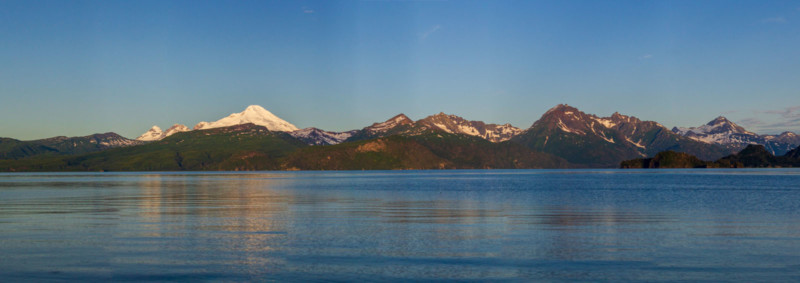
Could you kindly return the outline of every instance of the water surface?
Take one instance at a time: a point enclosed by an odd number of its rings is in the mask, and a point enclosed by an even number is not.
[[[475,280],[510,281],[800,281],[800,171],[791,169],[761,170],[511,170],[205,173],[58,173],[0,174],[0,281],[38,280],[121,281],[159,280],[246,281],[340,281]]]

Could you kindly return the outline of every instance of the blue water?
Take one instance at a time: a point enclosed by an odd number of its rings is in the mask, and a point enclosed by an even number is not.
[[[407,281],[411,280],[502,281],[738,281],[800,281],[800,170],[769,169],[765,170],[516,170],[216,173],[68,173],[0,174],[0,281],[143,281]]]

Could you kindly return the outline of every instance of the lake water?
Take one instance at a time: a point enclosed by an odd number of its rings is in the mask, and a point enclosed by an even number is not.
[[[132,281],[397,281],[420,280],[543,281],[800,281],[800,170],[771,169],[767,170],[492,170],[434,171],[194,173],[66,173],[0,174],[0,282],[27,280]]]

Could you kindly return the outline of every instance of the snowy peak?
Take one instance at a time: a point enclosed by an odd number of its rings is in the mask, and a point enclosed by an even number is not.
[[[707,125],[711,126],[723,124],[728,123],[733,123],[725,117],[723,116],[719,116],[714,119],[706,124]]]
[[[200,122],[193,127],[193,130],[197,130],[201,129],[208,128],[209,122],[201,121],[203,122]]]
[[[580,112],[577,108],[570,106],[567,104],[558,104],[547,111],[543,116],[547,116],[549,114],[557,114],[559,113],[572,114],[568,112]]]
[[[432,129],[436,129],[444,131],[448,133],[463,134],[480,137],[493,142],[499,142],[511,139],[514,136],[522,132],[521,129],[514,127],[509,124],[500,125],[494,124],[486,124],[480,121],[470,121],[455,115],[450,115],[443,113],[433,115],[429,116],[416,122],[417,125],[424,126]]]
[[[152,141],[159,140],[163,137],[164,133],[161,129],[161,128],[155,125],[149,129],[149,130],[138,137],[137,136],[136,140],[143,141]]]
[[[549,110],[537,121],[530,128],[541,127],[545,127],[549,129],[556,129],[564,132],[581,135],[585,135],[590,132],[592,132],[592,122],[597,120],[597,117],[593,115],[588,115],[574,107],[564,104],[559,104]]]
[[[112,132],[100,134],[95,134],[83,137],[78,137],[81,138],[88,139],[90,144],[95,144],[101,148],[107,148],[122,147],[141,144],[141,142],[135,140],[131,140]]]
[[[755,133],[749,132],[742,127],[724,117],[720,116],[701,126],[688,128],[678,127],[672,128],[672,132],[689,137],[696,137],[696,140],[704,141],[710,143],[719,143],[718,139],[728,135],[734,134],[755,135]],[[716,138],[708,139],[711,136],[719,136]]]
[[[780,155],[800,145],[800,138],[790,132],[785,132],[780,135],[760,135],[746,130],[742,127],[722,116],[719,116],[706,124],[698,127],[674,127],[671,132],[705,143],[722,145],[736,152],[749,145],[757,144],[762,145],[774,155]]]
[[[199,122],[194,128],[195,130],[199,130],[239,125],[249,123],[265,127],[271,131],[279,131],[290,132],[298,130],[298,128],[290,123],[278,117],[262,107],[258,105],[249,105],[243,112],[237,113],[233,113],[226,117],[214,122]]]
[[[402,113],[395,116],[384,122],[384,123],[388,123],[398,125],[406,125],[415,123],[408,117],[404,114]]]
[[[168,129],[164,132],[164,137],[167,137],[172,135],[176,133],[183,132],[192,131],[187,126],[180,124],[174,124],[173,126]]]
[[[165,131],[162,131],[160,127],[154,125],[153,127],[143,134],[135,140],[142,141],[155,141],[160,140],[179,132],[185,132],[190,130],[187,126],[180,124],[176,124],[171,127]]]
[[[413,120],[412,120],[405,115],[401,113],[391,118],[384,122],[380,123],[375,123],[368,127],[364,128],[364,130],[371,134],[378,133],[386,132],[396,127],[406,125],[412,125],[414,124]]]
[[[243,111],[246,113],[250,113],[263,114],[267,113],[272,114],[260,105],[250,105]]]
[[[712,134],[717,133],[727,132],[731,133],[748,134],[755,134],[745,130],[744,128],[734,123],[723,116],[719,116],[705,125],[709,127],[707,132]]]
[[[357,130],[353,130],[345,132],[330,132],[326,131],[316,128],[311,127],[291,132],[290,131],[290,135],[310,145],[333,145],[341,143],[359,131]]]
[[[643,122],[639,119],[633,116],[629,116],[618,113],[620,112],[616,112],[611,115],[611,117],[605,118],[612,121],[616,124],[631,123],[640,123]]]
[[[779,139],[798,139],[798,135],[792,132],[787,131],[782,133],[775,138]]]
[[[719,116],[706,124],[698,127],[675,127],[671,130],[678,134],[689,137],[705,137],[713,135],[718,135],[720,136],[734,134],[742,134],[755,135],[755,134],[747,131],[742,127],[732,122],[723,116]],[[714,143],[710,139],[709,142]]]

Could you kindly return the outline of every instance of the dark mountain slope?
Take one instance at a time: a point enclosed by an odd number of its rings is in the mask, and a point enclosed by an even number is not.
[[[713,162],[703,161],[696,157],[685,153],[677,153],[670,151],[661,152],[652,158],[645,158],[628,160],[621,162],[620,168],[695,168],[702,167],[725,168],[740,168],[744,167],[751,168],[780,167],[800,167],[800,159],[797,155],[800,151],[800,147],[794,149],[783,156],[774,156],[762,145],[754,145],[750,144],[738,153],[721,158]]]
[[[642,121],[635,117],[615,113],[610,117],[600,117],[582,112],[575,108],[567,105],[558,105],[548,111],[527,130],[511,139],[511,141],[527,146],[533,150],[552,154],[564,158],[571,163],[588,167],[616,167],[623,160],[652,155],[665,150],[670,150],[689,153],[710,159],[715,159],[730,153],[720,146],[699,142],[673,133],[658,123],[650,121]]]
[[[62,136],[44,139],[28,141],[21,141],[13,139],[4,138],[0,138],[0,159],[16,159],[33,157],[37,156],[68,155],[80,154],[100,151],[113,148],[130,146],[144,144],[142,142],[125,138],[115,133],[105,133],[79,137],[66,137]]]
[[[565,168],[569,166],[565,160],[551,155],[532,151],[522,146],[510,143],[493,143],[478,137],[434,132],[429,132],[412,136],[395,135],[387,137],[323,147],[310,147],[301,149],[289,156],[285,163],[285,168],[317,170],[361,170],[384,169],[471,169],[494,168]]]

